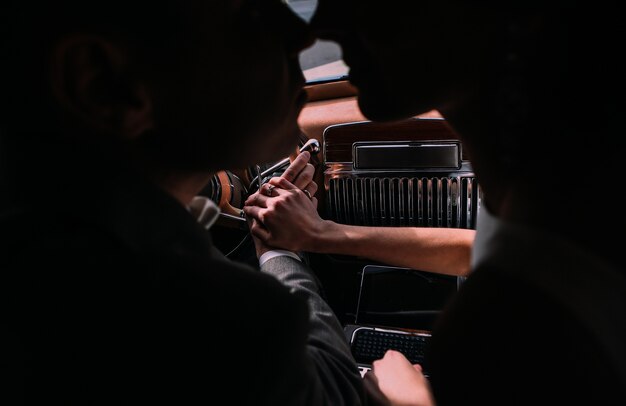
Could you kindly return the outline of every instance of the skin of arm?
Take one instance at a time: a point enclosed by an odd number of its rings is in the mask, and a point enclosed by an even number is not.
[[[410,227],[373,227],[345,225],[323,219],[318,232],[312,234],[305,250],[313,252],[341,254],[359,256],[396,266],[408,267],[425,271],[455,275],[468,275],[469,269],[471,248],[475,234],[474,230],[442,228]]]
[[[415,227],[373,227],[345,225],[322,219],[318,213],[316,199],[311,200],[300,188],[293,184],[284,176],[271,179],[269,183],[275,186],[272,197],[257,192],[247,199],[244,211],[251,222],[251,231],[254,237],[265,245],[288,250],[359,256],[391,265],[412,268],[430,272],[454,275],[468,275],[471,249],[476,230],[464,229]],[[294,178],[300,166],[305,167],[302,159],[290,166],[288,176]]]

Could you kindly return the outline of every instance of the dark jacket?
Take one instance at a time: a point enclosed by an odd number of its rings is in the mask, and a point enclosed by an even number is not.
[[[0,263],[1,330],[7,344],[2,346],[5,377],[1,395],[16,399],[16,404],[153,404],[216,404],[218,399],[226,399],[226,404],[283,405],[360,405],[362,398],[361,380],[337,319],[319,294],[315,278],[302,263],[284,256],[267,261],[262,271],[229,261],[213,247],[211,237],[179,203],[128,170],[99,171],[91,164],[83,171],[76,167],[71,179],[51,178],[49,173],[41,173],[46,186],[36,185],[38,191],[4,214],[0,223],[1,248]]]
[[[490,218],[482,209],[472,255],[475,269],[442,314],[433,334],[427,359],[433,391],[437,405],[626,405],[626,273],[582,246],[543,229],[536,229],[527,225],[499,222],[497,227],[481,221]]]

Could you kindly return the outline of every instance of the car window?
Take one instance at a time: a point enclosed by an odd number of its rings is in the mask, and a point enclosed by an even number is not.
[[[300,62],[307,82],[313,82],[323,80],[342,78],[346,76],[348,69],[342,60],[341,51],[338,45],[333,42],[318,40],[313,46],[302,52],[300,58]],[[308,22],[313,15],[317,4],[317,0],[286,0],[287,3],[295,13]]]

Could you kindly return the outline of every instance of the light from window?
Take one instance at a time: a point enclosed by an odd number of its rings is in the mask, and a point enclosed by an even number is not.
[[[340,47],[334,42],[318,40],[314,45],[301,53],[300,58],[300,63],[307,82],[344,77],[347,75],[348,68],[342,60],[341,51]],[[303,19],[308,22],[313,15],[317,4],[317,0],[286,0],[287,3],[295,13]]]

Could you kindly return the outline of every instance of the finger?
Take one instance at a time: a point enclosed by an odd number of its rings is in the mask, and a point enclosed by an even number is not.
[[[260,192],[257,192],[250,196],[249,196],[247,200],[245,201],[244,206],[256,206],[264,208],[267,208],[267,203],[270,198],[269,197],[259,193]]]
[[[413,364],[414,369],[418,371],[419,372],[423,372],[422,368],[420,364]]]
[[[256,192],[248,196],[244,203],[244,205],[253,205],[257,204],[255,202],[259,194],[260,193]]]
[[[250,229],[251,234],[263,242],[267,242],[270,239],[271,235],[269,231],[264,227],[257,220],[253,220]]]
[[[286,179],[290,182],[293,182],[301,171],[305,168],[310,158],[310,154],[307,150],[296,157],[296,158],[285,171],[281,177]]]
[[[275,186],[269,183],[267,183],[262,185],[259,191],[259,193],[265,196],[269,197],[273,197],[274,195],[273,191],[275,188]]]
[[[277,187],[283,189],[287,190],[298,189],[295,185],[286,179],[282,177],[274,177],[268,182]]]
[[[317,183],[313,181],[312,181],[303,188],[301,189],[306,190],[304,189],[308,190],[312,197],[313,196],[314,196],[318,189]]]
[[[314,176],[315,172],[315,168],[311,163],[307,163],[303,170],[297,175],[296,179],[292,182],[296,187],[300,188],[304,188],[307,184],[311,182]]]
[[[255,220],[259,221],[263,224],[263,211],[264,209],[257,206],[244,206],[243,210],[246,216],[246,218]]]
[[[256,201],[266,201],[268,197],[271,197],[277,194],[274,193],[275,186],[268,183],[261,185],[260,189],[256,192],[248,197],[244,203],[244,205],[258,205]]]
[[[313,204],[313,205],[316,209],[318,205],[318,199],[315,197],[314,196],[311,200]]]

